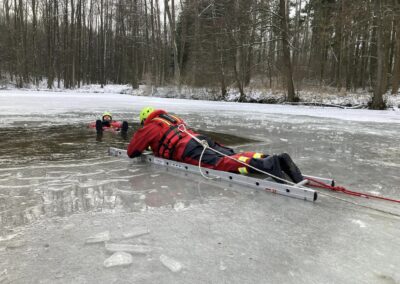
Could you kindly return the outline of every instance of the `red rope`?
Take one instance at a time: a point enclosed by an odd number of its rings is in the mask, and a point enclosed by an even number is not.
[[[397,203],[400,203],[400,200],[384,197],[366,193],[363,193],[346,189],[345,187],[337,186],[332,186],[318,180],[311,178],[307,177],[306,179],[315,184],[311,184],[309,185],[315,187],[319,188],[328,189],[334,191],[341,192],[345,194],[354,196],[374,199],[378,199]]]

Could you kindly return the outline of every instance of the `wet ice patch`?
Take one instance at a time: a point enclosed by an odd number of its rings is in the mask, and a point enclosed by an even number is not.
[[[137,227],[128,232],[124,233],[123,233],[122,237],[125,239],[129,238],[133,238],[148,234],[150,233],[149,229],[146,227]]]
[[[8,250],[9,249],[13,249],[22,247],[26,245],[26,242],[23,240],[12,240],[14,241],[10,241],[7,245]]]
[[[152,251],[150,247],[142,245],[125,244],[111,243],[107,243],[105,246],[106,251],[111,252],[126,252],[136,254],[146,254],[151,252]]]
[[[135,173],[142,170],[143,169],[139,168],[137,169],[130,169],[127,171],[134,173]]]
[[[396,271],[388,271],[387,273],[377,272],[375,272],[375,275],[380,279],[384,281],[384,283],[392,283],[396,284],[400,283],[400,273]],[[397,268],[392,265],[389,266],[394,270]]]
[[[354,224],[359,225],[360,228],[364,228],[367,227],[366,223],[360,220],[357,220],[353,219],[350,221]]]
[[[72,185],[68,185],[64,186],[57,185],[57,187],[48,187],[44,190],[42,191],[44,191],[61,192],[66,190],[70,188],[71,188]],[[53,200],[49,200],[45,203],[48,204],[49,204],[53,202]]]
[[[5,173],[7,174],[0,174],[0,178],[4,178],[9,177],[13,174],[9,173]]]
[[[135,195],[136,193],[132,191],[118,189],[117,191],[119,194],[128,195]]]
[[[91,244],[96,243],[105,242],[110,240],[110,233],[109,231],[105,231],[97,234],[86,239],[85,243],[87,244]]]
[[[98,170],[98,171],[86,173],[79,173],[75,174],[76,176],[81,177],[95,175],[105,174],[103,173],[106,171],[102,170]]]
[[[67,225],[63,226],[63,230],[70,230],[74,228],[75,228],[75,224],[69,223],[71,224],[65,224]]]
[[[89,180],[88,182],[83,182],[79,184],[79,187],[82,188],[86,188],[91,189],[89,188],[96,187],[111,184],[121,182],[129,182],[129,179],[125,179],[113,178],[115,179],[111,179],[98,181]]]

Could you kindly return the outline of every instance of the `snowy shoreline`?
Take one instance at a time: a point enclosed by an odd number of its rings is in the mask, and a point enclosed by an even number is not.
[[[58,91],[6,90],[0,91],[0,121],[3,126],[10,125],[15,121],[26,120],[26,116],[31,116],[31,120],[54,123],[59,120],[65,123],[65,119],[61,119],[60,115],[69,117],[68,123],[79,123],[91,121],[107,110],[119,115],[119,117],[136,117],[142,107],[151,105],[156,108],[162,108],[184,116],[196,113],[204,116],[218,113],[233,114],[241,116],[245,119],[258,117],[263,114],[266,119],[302,121],[299,116],[325,118],[338,120],[377,123],[400,123],[400,111],[396,108],[381,111],[365,109],[346,109],[329,107],[279,104],[263,104],[202,100],[167,98],[143,95],[141,96],[116,93],[117,89],[114,85],[111,91],[109,86],[100,93],[93,89],[84,91],[80,90]],[[86,113],[85,119],[78,115],[78,113]],[[288,115],[293,117],[289,120]]]
[[[4,86],[0,91],[14,91],[51,92],[78,93],[94,93],[117,94],[123,94],[135,96],[143,96],[180,99],[199,100],[229,102],[238,102],[240,94],[237,89],[233,88],[227,89],[227,94],[225,98],[221,98],[220,90],[217,88],[196,88],[185,86],[179,88],[175,86],[156,87],[147,85],[140,85],[138,89],[134,89],[129,85],[105,85],[102,89],[100,84],[85,85],[79,88],[73,89],[58,88],[48,89],[43,82],[39,86],[31,85],[27,88],[17,89],[12,85]],[[302,90],[297,92],[300,99],[300,103],[288,103],[295,105],[309,105],[344,108],[367,108],[368,104],[371,100],[372,94],[366,91],[348,92],[342,93],[333,88],[322,90]],[[282,90],[278,90],[255,88],[245,88],[246,96],[244,103],[277,104],[289,104],[285,102],[285,95]],[[400,106],[400,94],[394,95],[388,93],[383,96],[389,110],[390,109],[399,110]]]

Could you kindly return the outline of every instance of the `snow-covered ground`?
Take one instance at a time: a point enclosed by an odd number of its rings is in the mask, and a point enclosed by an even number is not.
[[[199,100],[224,101],[233,102],[238,101],[240,94],[236,88],[228,88],[226,97],[222,99],[219,88],[197,88],[186,86],[177,87],[173,86],[158,87],[146,85],[140,85],[138,89],[134,89],[129,85],[105,85],[102,89],[100,85],[93,84],[91,85],[85,85],[74,90],[54,87],[51,91],[48,89],[46,84],[43,80],[38,86],[31,85],[27,88],[22,90],[32,91],[49,92],[85,93],[126,94],[136,96],[148,96],[166,98],[173,98]],[[300,99],[300,104],[321,105],[329,105],[347,108],[366,108],[372,97],[372,93],[362,90],[354,92],[343,91],[339,92],[334,88],[311,88],[297,91],[297,94]],[[283,91],[264,88],[250,87],[245,89],[245,101],[253,103],[264,103],[281,104],[285,103],[285,95]],[[383,96],[388,108],[398,110],[400,106],[400,93],[393,95],[389,92]],[[15,86],[7,85],[2,89],[9,90],[15,90]]]
[[[361,109],[341,109],[326,107],[302,106],[296,106],[273,104],[262,104],[210,101],[163,98],[148,96],[135,96],[110,93],[75,93],[70,91],[66,92],[42,92],[14,90],[0,92],[0,114],[1,119],[0,123],[4,126],[18,119],[8,119],[9,116],[18,116],[22,114],[32,115],[34,120],[41,120],[40,116],[49,115],[55,119],[51,122],[57,123],[59,119],[63,122],[78,122],[74,118],[74,113],[91,113],[90,122],[96,117],[106,110],[125,113],[138,113],[142,107],[150,105],[158,108],[162,108],[180,113],[205,112],[222,112],[245,113],[249,117],[256,117],[261,114],[273,114],[277,115],[277,119],[283,115],[307,116],[355,121],[400,123],[400,111],[396,110],[376,111]],[[66,119],[69,115],[70,120]],[[131,119],[135,119],[132,115]]]
[[[199,176],[184,176],[158,168],[145,166],[122,159],[107,157],[107,146],[125,147],[128,142],[118,135],[106,133],[100,138],[84,126],[106,110],[111,111],[116,119],[136,120],[141,107],[151,105],[175,112],[183,117],[192,127],[251,138],[259,142],[235,146],[237,150],[251,150],[271,153],[290,152],[304,173],[335,178],[339,184],[360,191],[400,198],[400,112],[392,110],[378,111],[280,105],[248,104],[124,95],[111,93],[38,92],[13,90],[0,92],[0,266],[0,283],[287,283],[400,283],[400,241],[400,218],[392,215],[354,205],[322,194],[315,203],[307,202],[203,179]],[[105,268],[103,262],[111,256],[110,242],[143,252],[131,253],[131,264],[121,267]],[[335,195],[345,200],[400,214],[400,205]],[[85,244],[86,240],[101,232],[99,243]],[[174,265],[166,263],[164,255],[175,260]],[[150,231],[137,237],[131,232]]]

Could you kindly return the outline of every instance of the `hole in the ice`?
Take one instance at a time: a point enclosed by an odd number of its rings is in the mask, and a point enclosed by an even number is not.
[[[256,182],[256,185],[259,186],[259,182]]]
[[[209,174],[209,171],[206,171],[206,174]]]
[[[229,176],[229,179],[232,180],[234,178],[231,176]]]
[[[286,192],[289,193],[290,193],[290,189],[286,189]]]

